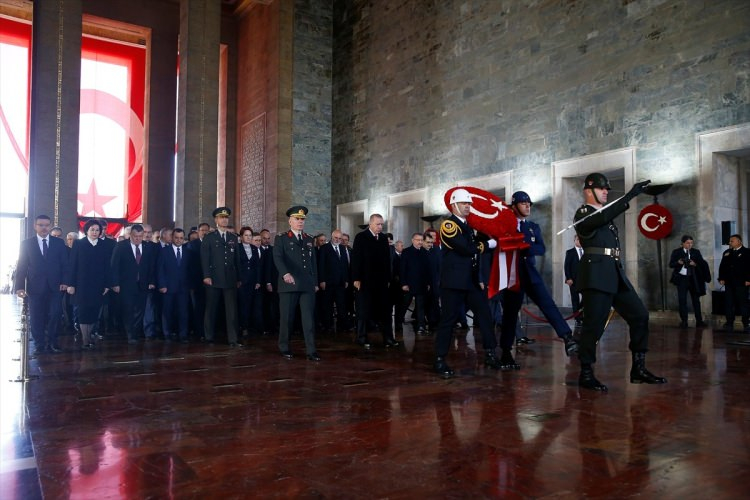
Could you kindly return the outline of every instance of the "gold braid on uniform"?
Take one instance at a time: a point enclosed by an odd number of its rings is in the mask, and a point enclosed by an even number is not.
[[[441,237],[441,243],[448,247],[452,249],[452,247],[447,242],[447,240],[455,237],[462,231],[459,225],[454,222],[450,220],[445,220],[441,225],[440,229]]]
[[[483,242],[479,242],[478,245],[477,244],[480,253],[484,253],[485,247]]]

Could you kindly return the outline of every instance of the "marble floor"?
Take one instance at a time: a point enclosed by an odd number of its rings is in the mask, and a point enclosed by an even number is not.
[[[29,363],[30,382],[9,381],[18,375],[18,302],[13,296],[0,296],[1,397],[0,406],[0,495],[1,499],[210,498],[623,498],[748,498],[750,465],[750,335],[714,333],[711,328],[678,330],[674,320],[653,321],[648,367],[670,381],[662,386],[629,385],[626,328],[616,316],[599,346],[598,377],[611,388],[606,395],[577,388],[577,363],[568,359],[548,326],[531,323],[526,331],[538,342],[515,353],[523,368],[516,372],[496,372],[485,369],[472,331],[457,333],[449,359],[458,377],[445,381],[431,374],[432,338],[416,337],[406,326],[402,348],[361,351],[347,335],[323,336],[318,342],[322,362],[306,361],[300,338],[293,345],[297,357],[290,361],[278,356],[274,338],[253,338],[245,348],[157,342],[132,346],[119,339],[107,339],[92,353],[74,350],[71,336],[62,338],[64,353],[43,355]]]

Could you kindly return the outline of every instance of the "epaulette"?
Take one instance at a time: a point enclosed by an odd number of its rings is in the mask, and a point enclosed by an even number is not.
[[[440,229],[441,234],[449,238],[455,237],[459,233],[463,231],[460,226],[454,222],[450,220],[446,220],[442,222]]]

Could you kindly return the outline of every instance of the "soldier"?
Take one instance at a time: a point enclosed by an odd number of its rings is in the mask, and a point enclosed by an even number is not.
[[[290,331],[293,327],[297,305],[300,306],[301,320],[306,347],[307,359],[313,361],[321,361],[315,347],[315,293],[318,289],[317,262],[314,238],[303,231],[308,210],[305,206],[293,206],[286,211],[289,221],[290,230],[277,235],[274,241],[273,258],[279,275],[278,286],[280,309],[279,348],[283,357],[290,360],[294,357],[289,344]]]
[[[236,235],[227,230],[229,218],[231,211],[228,207],[217,207],[212,214],[216,222],[217,230],[208,234],[203,238],[200,249],[201,265],[206,295],[206,306],[204,322],[205,341],[213,343],[215,336],[215,321],[219,299],[223,294],[225,311],[228,343],[232,347],[237,347],[243,345],[237,341],[237,289],[239,285],[239,273],[238,240]]]
[[[626,275],[620,259],[619,231],[612,220],[629,208],[629,201],[642,192],[651,181],[637,182],[626,195],[607,206],[608,193],[611,188],[607,178],[602,173],[593,173],[586,177],[583,187],[585,202],[575,213],[576,230],[583,248],[583,257],[580,263],[578,278],[578,289],[582,294],[584,315],[578,354],[581,365],[579,380],[580,387],[606,392],[609,388],[596,379],[592,366],[596,359],[596,345],[603,333],[612,306],[628,324],[630,332],[630,349],[632,353],[631,383],[665,384],[667,379],[656,376],[647,370],[645,364],[645,355],[648,349],[649,325],[649,314]]]
[[[725,331],[733,332],[736,311],[740,313],[741,318],[745,332],[750,332],[750,322],[747,302],[748,292],[750,288],[750,251],[744,246],[740,234],[735,234],[730,237],[729,248],[724,252],[720,263],[718,280],[720,285],[725,286],[726,316]]]
[[[474,230],[468,225],[466,218],[470,212],[472,201],[470,194],[464,189],[457,189],[451,194],[450,201],[452,213],[442,224],[440,230],[441,242],[443,246],[443,257],[440,280],[442,309],[440,321],[435,340],[436,356],[433,370],[444,378],[451,378],[455,373],[448,365],[445,359],[450,349],[453,328],[465,304],[474,312],[474,324],[480,328],[485,354],[485,366],[495,369],[508,369],[516,366],[510,350],[503,350],[502,359],[498,359],[494,351],[497,346],[488,302],[485,293],[480,287],[478,257],[488,248],[495,248],[497,244],[496,240],[484,237],[482,241],[474,235]]]

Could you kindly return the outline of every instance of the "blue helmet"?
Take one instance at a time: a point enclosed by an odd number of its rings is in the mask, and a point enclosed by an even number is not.
[[[511,205],[514,205],[518,203],[527,202],[531,205],[533,205],[529,195],[524,191],[518,191],[513,194],[511,200]]]

